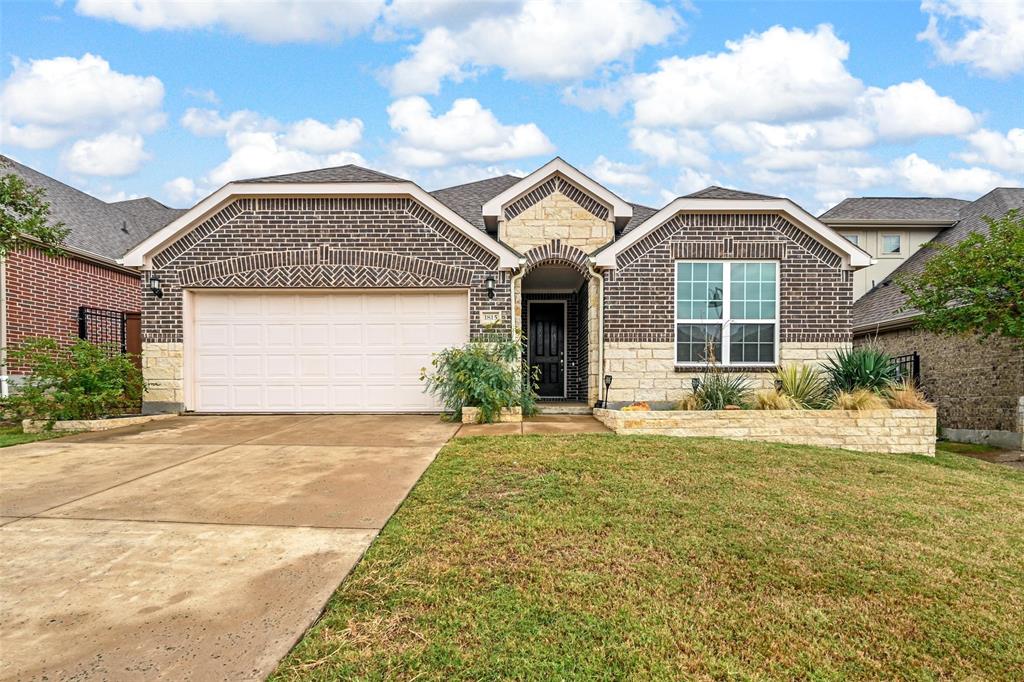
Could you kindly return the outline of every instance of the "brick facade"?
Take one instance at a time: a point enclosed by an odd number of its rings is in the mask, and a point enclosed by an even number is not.
[[[608,400],[626,402],[636,400],[677,401],[690,391],[690,379],[698,373],[675,366],[675,262],[680,259],[773,260],[779,261],[779,359],[784,364],[818,363],[839,347],[849,346],[851,338],[852,273],[843,270],[840,258],[778,214],[706,214],[679,214],[619,254],[617,269],[605,277],[605,314],[606,370],[614,377]],[[754,388],[771,386],[770,367],[729,368],[749,374]]]
[[[940,336],[914,327],[857,337],[855,344],[874,344],[895,356],[919,352],[922,389],[930,400],[936,403],[939,426],[950,439],[1020,448],[1024,442],[1024,348],[1007,338],[991,337],[984,341],[973,335]]]
[[[6,291],[7,345],[15,346],[31,337],[49,337],[64,340],[78,338],[78,308],[84,306],[102,308],[126,312],[140,312],[142,303],[140,280],[139,276],[67,255],[53,258],[36,249],[10,253],[5,262]],[[9,372],[16,375],[24,368],[10,367]]]
[[[154,275],[160,277],[164,298],[146,296],[143,327],[144,354],[153,355],[146,368],[162,376],[146,400],[164,403],[181,403],[180,345],[182,341],[182,289],[225,288],[443,288],[470,290],[470,335],[481,335],[480,312],[495,311],[502,313],[501,331],[511,329],[511,303],[509,275],[498,271],[498,258],[410,198],[390,197],[385,198],[239,198],[154,257]],[[488,276],[495,278],[495,299],[488,298],[484,282]]]

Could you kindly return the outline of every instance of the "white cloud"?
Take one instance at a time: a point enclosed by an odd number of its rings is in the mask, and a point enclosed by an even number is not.
[[[14,59],[12,73],[4,83],[0,99],[2,106],[2,130],[5,143],[32,148],[49,148],[70,137],[110,131],[149,133],[164,124],[165,117],[161,109],[164,92],[163,83],[154,76],[136,76],[116,72],[103,57],[87,53],[80,58],[63,57],[25,62]]]
[[[726,42],[726,52],[689,57],[671,57],[660,61],[655,72],[627,77],[622,86],[633,103],[636,124],[647,127],[676,126],[683,128],[709,127],[722,122],[755,120],[769,122],[826,116],[845,110],[862,90],[862,84],[847,71],[844,63],[849,53],[849,45],[837,38],[830,26],[820,25],[812,32],[775,26],[760,34],[751,34],[738,41]]]
[[[193,180],[182,176],[173,179],[165,183],[163,187],[165,195],[169,198],[172,203],[181,206],[191,206],[198,197],[200,193]]]
[[[950,196],[968,198],[975,198],[997,186],[1011,184],[1010,180],[989,169],[980,167],[958,168],[943,168],[914,154],[893,161],[893,168],[899,182],[912,191],[928,196]]]
[[[205,89],[186,87],[184,91],[184,94],[189,97],[195,98],[212,105],[217,105],[220,103],[220,99],[215,91],[211,89]]]
[[[134,173],[149,156],[144,147],[144,140],[140,134],[105,133],[94,138],[78,140],[62,154],[63,165],[73,172],[86,175],[111,176],[122,176]]]
[[[363,128],[363,122],[359,119],[340,119],[332,125],[326,124],[315,119],[307,118],[290,125],[285,138],[286,143],[297,148],[316,153],[325,153],[349,149],[361,140]]]
[[[384,6],[384,0],[360,0],[356,2],[313,1],[303,0],[205,0],[197,2],[174,0],[77,0],[76,11],[83,15],[111,20],[144,30],[164,29],[169,30],[222,28],[260,42],[273,43],[337,40],[364,31],[378,18]]]
[[[596,2],[585,5],[569,0],[525,0],[515,13],[506,2],[496,5],[505,12],[482,13],[460,27],[433,25],[444,12],[428,11],[418,18],[406,12],[403,20],[425,22],[429,27],[421,42],[412,48],[410,56],[393,67],[387,80],[396,95],[437,93],[444,79],[458,81],[480,68],[500,67],[509,78],[550,81],[584,78],[602,65],[627,59],[639,48],[661,43],[682,25],[678,14],[670,7],[658,7],[644,0],[629,2]],[[441,3],[440,9],[451,9],[451,3]]]
[[[469,98],[455,100],[450,110],[434,117],[430,104],[422,97],[408,97],[394,101],[388,108],[390,127],[399,134],[394,150],[396,158],[404,165],[421,167],[434,166],[455,162],[494,162],[552,153],[554,148],[547,136],[533,123],[513,125],[502,124],[490,110],[483,108],[479,101]]]
[[[1004,135],[994,131],[983,129],[971,134],[967,138],[973,149],[958,155],[965,162],[975,164],[981,163],[991,165],[1006,171],[1024,173],[1024,128],[1015,128],[1010,130]]]
[[[649,188],[653,186],[653,181],[646,172],[643,166],[610,160],[603,155],[599,155],[589,169],[591,175],[600,183],[623,187],[642,188]]]
[[[939,60],[945,63],[966,64],[982,74],[997,77],[1006,76],[1024,69],[1024,3],[1020,0],[987,1],[982,0],[924,0],[920,8],[930,16],[927,28],[918,35],[918,39],[931,44]]]
[[[914,81],[902,83],[884,89],[873,87],[868,89],[861,99],[862,106],[881,137],[892,139],[908,139],[919,137],[963,134],[975,128],[977,123],[975,115],[968,109],[956,103],[952,98],[939,95],[923,81],[919,79]]]
[[[677,164],[691,167],[708,168],[712,163],[708,153],[711,147],[704,135],[698,131],[686,130],[658,131],[640,127],[634,127],[629,132],[630,146],[654,159],[660,164]]]
[[[230,155],[198,181],[187,178],[178,178],[165,185],[165,192],[177,198],[206,193],[228,182],[249,178],[353,163],[365,164],[364,158],[352,149],[361,141],[363,125],[359,119],[342,119],[330,124],[310,118],[287,124],[250,110],[235,111],[225,116],[216,110],[189,108],[181,119],[182,126],[199,137],[223,136]]]

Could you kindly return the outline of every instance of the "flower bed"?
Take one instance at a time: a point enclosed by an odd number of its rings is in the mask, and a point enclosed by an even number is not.
[[[865,452],[935,454],[936,414],[935,409],[813,410],[790,410],[628,411],[595,408],[594,417],[619,434],[636,434],[699,437],[717,437],[741,440],[755,440],[838,448]]]

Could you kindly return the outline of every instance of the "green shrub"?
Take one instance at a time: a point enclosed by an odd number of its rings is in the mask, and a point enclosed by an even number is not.
[[[487,423],[497,421],[502,408],[521,407],[525,416],[536,412],[535,376],[530,375],[528,366],[522,361],[523,343],[521,338],[492,334],[487,335],[460,347],[449,348],[435,354],[431,362],[432,370],[422,369],[421,380],[426,383],[426,392],[436,396],[454,420],[461,420],[463,407],[477,407],[480,411],[480,421]]]
[[[830,403],[830,393],[828,383],[818,368],[808,365],[789,365],[781,368],[775,375],[775,379],[781,383],[781,392],[791,398],[799,409],[826,409]]]
[[[700,385],[694,393],[699,407],[704,410],[721,410],[730,405],[746,408],[750,405],[751,386],[749,380],[741,375],[723,373],[716,371],[712,371],[704,373]]]
[[[899,372],[890,355],[879,349],[867,345],[850,349],[841,349],[828,358],[822,368],[828,378],[829,387],[834,394],[840,391],[852,392],[861,389],[865,389],[879,393],[885,391],[899,380]]]
[[[8,352],[8,363],[27,368],[30,373],[12,396],[4,400],[4,413],[19,419],[38,419],[50,422],[61,420],[96,419],[137,410],[144,388],[141,372],[130,359],[116,349],[79,339],[70,345],[63,345],[51,338],[38,338],[29,340]]]

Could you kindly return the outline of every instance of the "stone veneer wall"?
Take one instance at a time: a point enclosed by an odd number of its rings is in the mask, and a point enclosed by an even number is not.
[[[595,408],[593,416],[617,433],[631,435],[658,435],[688,437],[717,437],[738,440],[751,440],[847,449],[865,452],[935,454],[936,414],[934,410],[871,410],[867,411],[815,410],[760,411],[754,410],[626,412]]]
[[[1009,339],[996,336],[983,340],[973,335],[942,336],[912,327],[870,335],[858,336],[855,345],[873,344],[893,355],[920,354],[921,390],[937,405],[939,423],[944,435],[952,440],[990,444],[1010,448],[1024,448],[1024,348]]]
[[[161,281],[164,297],[145,296],[143,300],[143,371],[149,386],[143,403],[146,411],[176,411],[183,408],[182,291],[221,288],[257,290],[276,289],[399,289],[406,288],[461,289],[470,291],[470,337],[481,335],[480,312],[491,311],[502,313],[501,332],[511,329],[511,289],[508,273],[498,271],[498,258],[415,201],[406,197],[328,197],[320,198],[239,198],[153,257],[154,273]],[[489,300],[484,282],[489,275],[496,279],[495,298]]]
[[[607,397],[610,403],[625,403],[639,401],[673,402],[683,398],[692,392],[691,379],[702,375],[701,369],[681,368],[675,366],[674,342],[607,342],[605,348],[605,363],[608,371],[614,378]],[[781,365],[819,365],[836,350],[849,344],[830,342],[791,342],[780,344]],[[774,384],[773,368],[760,368],[756,370],[742,370],[750,382],[752,390],[772,388]]]
[[[614,239],[614,225],[609,208],[559,176],[554,176],[521,198],[506,207],[503,221],[499,222],[498,235],[500,240],[521,253],[539,246],[549,245],[554,239],[590,254]]]

